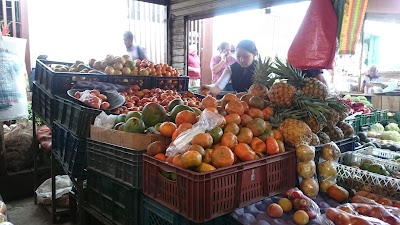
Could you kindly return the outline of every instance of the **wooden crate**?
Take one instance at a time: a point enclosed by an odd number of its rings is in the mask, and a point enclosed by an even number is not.
[[[91,128],[90,137],[93,140],[108,143],[127,148],[137,150],[145,150],[149,144],[155,141],[164,141],[167,145],[170,143],[170,139],[165,137],[161,135],[153,134],[143,134],[129,133],[117,130],[94,126],[92,124]]]

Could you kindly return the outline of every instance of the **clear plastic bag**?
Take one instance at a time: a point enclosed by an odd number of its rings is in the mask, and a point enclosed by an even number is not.
[[[39,203],[48,205],[51,204],[52,193],[51,192],[51,178],[49,178],[40,185],[36,191],[38,204]],[[68,175],[64,175],[60,176],[61,175],[57,176],[55,181],[56,185],[56,199],[57,199],[61,198],[64,194],[68,194],[71,190],[73,186],[73,184]]]
[[[338,160],[340,156],[340,150],[338,146],[334,142],[330,142],[322,146],[321,151],[321,155],[319,159],[318,160],[318,173],[319,177],[318,177],[320,185],[320,190],[323,192],[327,192],[328,188],[333,185],[336,184],[337,172]]]
[[[166,151],[166,155],[169,156],[174,156],[180,153],[184,153],[188,148],[193,137],[199,133],[203,133],[207,130],[212,130],[223,122],[222,118],[217,114],[208,110],[204,110],[200,116],[199,121],[192,126],[192,128],[182,133],[175,139],[167,149]]]
[[[108,115],[103,111],[95,118],[94,125],[95,126],[103,127],[108,128],[110,129],[114,127],[115,123],[115,119],[117,118],[117,115]]]
[[[358,213],[352,214],[354,213],[349,213],[340,209],[336,208],[331,208],[327,209],[325,214],[327,219],[331,221],[336,225],[342,224],[355,225],[388,225],[390,224],[380,220],[372,217],[359,215]]]
[[[291,188],[293,189],[289,189],[286,193],[286,197],[291,201],[293,205],[293,209],[298,210],[304,210],[309,215],[310,219],[314,219],[321,215],[320,209],[318,205],[311,199],[304,194],[300,189],[296,188]]]
[[[318,195],[319,189],[319,185],[317,177],[316,169],[315,156],[315,149],[313,146],[303,145],[303,144],[296,147],[296,155],[298,155],[297,160],[297,171],[300,188],[307,197],[314,198]],[[312,151],[313,155],[310,154]]]
[[[394,207],[388,208],[378,204],[374,205],[375,204],[355,203],[347,203],[336,207],[344,211],[351,212],[356,215],[358,214],[360,215],[372,217],[381,220],[390,224],[391,225],[396,225],[400,224],[400,220],[398,216],[398,210],[394,209]]]

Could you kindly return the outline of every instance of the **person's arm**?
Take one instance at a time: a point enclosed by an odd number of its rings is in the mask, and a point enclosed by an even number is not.
[[[142,60],[146,59],[146,60],[150,61],[148,57],[147,58],[147,53],[145,48],[139,46],[138,49],[139,58]]]
[[[364,94],[365,90],[366,85],[367,87],[367,82],[365,77],[362,82],[362,86],[360,92],[363,92]]]
[[[215,74],[221,71],[221,70],[226,63],[226,59],[228,58],[224,57],[222,57],[221,55],[219,63],[218,61],[217,63],[218,58],[214,57],[211,63],[211,67],[210,68],[213,74]]]
[[[323,73],[320,73],[314,77],[319,80],[328,87],[328,85],[323,75]]]
[[[215,84],[209,85],[208,86],[210,90],[211,94],[216,95],[218,95],[225,87],[228,83],[231,77],[232,72],[230,68],[231,67],[227,67],[224,71],[221,76],[217,81]]]

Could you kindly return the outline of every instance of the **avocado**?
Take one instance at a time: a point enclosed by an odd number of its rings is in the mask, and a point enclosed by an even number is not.
[[[365,142],[366,142],[368,138],[367,139],[367,135],[366,132],[358,132],[358,134],[357,134],[360,139],[360,141]]]
[[[167,172],[163,170],[161,170],[160,173],[163,177],[169,180],[171,180],[171,173]]]
[[[171,180],[176,181],[177,177],[176,173],[170,173],[171,179]]]
[[[371,143],[374,144],[376,148],[381,148],[381,145],[378,143],[376,142]]]
[[[383,165],[374,163],[372,164],[370,164],[367,169],[370,172],[376,173],[382,175],[386,175],[384,176],[390,175],[390,174]]]
[[[381,149],[388,149],[390,147],[386,144],[382,144],[381,147]]]
[[[173,108],[177,105],[184,105],[184,103],[182,99],[178,98],[177,98],[173,100],[168,104],[168,112],[171,112]]]
[[[365,170],[369,170],[367,169],[371,166],[369,165],[373,165],[369,162],[363,161],[360,165],[360,169]]]
[[[116,124],[115,124],[113,128],[113,129],[118,130],[120,129],[118,128],[122,125],[124,125],[124,122],[120,122]]]

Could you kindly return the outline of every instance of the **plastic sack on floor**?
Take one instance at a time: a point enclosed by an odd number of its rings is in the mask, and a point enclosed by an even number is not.
[[[26,81],[25,77],[26,73],[25,56],[26,40],[20,38],[4,37],[0,36],[0,113],[0,121],[6,121],[20,118],[24,118],[28,116],[27,89]]]
[[[200,133],[203,133],[208,130],[211,130],[219,125],[223,122],[223,119],[217,114],[208,110],[204,110],[201,114],[198,122],[193,125],[192,128],[180,134],[168,148],[167,147],[166,154],[168,156],[175,156],[176,154],[183,153],[187,150],[193,137]]]
[[[68,206],[68,194],[71,190],[73,186],[73,184],[68,175],[58,175],[60,176],[56,176],[55,180],[56,186],[56,195],[57,203],[55,204],[62,206]],[[51,192],[51,178],[49,178],[40,185],[36,190],[37,198],[38,203],[49,205],[51,204],[52,193]],[[65,195],[66,197],[63,196]]]
[[[330,0],[312,0],[300,27],[288,51],[288,62],[295,67],[302,69],[330,69],[333,67],[333,63],[336,50],[336,38],[337,18],[332,4]]]

